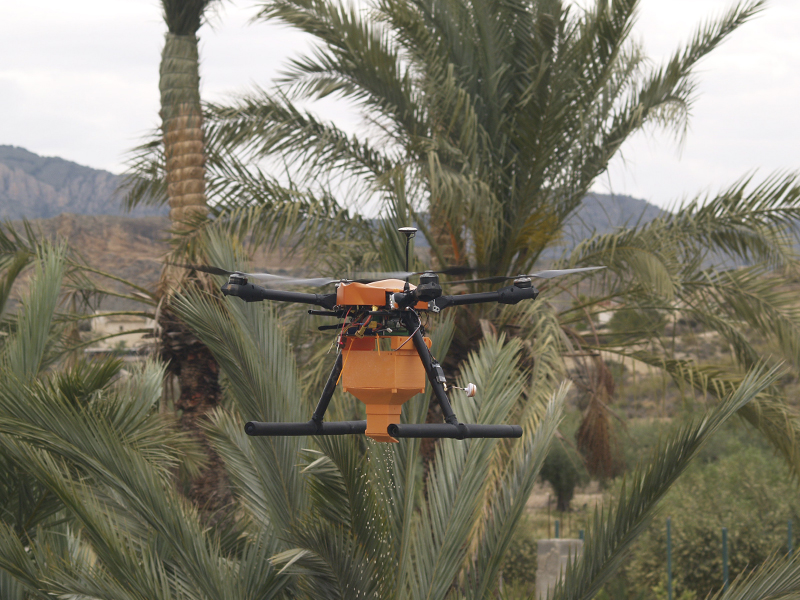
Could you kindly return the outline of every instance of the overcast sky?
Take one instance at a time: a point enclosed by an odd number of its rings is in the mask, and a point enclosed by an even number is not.
[[[156,0],[0,0],[0,143],[21,146],[42,155],[59,156],[88,166],[121,172],[127,151],[158,123],[158,67],[165,29]],[[659,132],[630,139],[595,189],[633,195],[663,206],[699,193],[717,191],[757,168],[760,177],[778,169],[800,170],[800,0],[771,0],[766,11],[740,29],[700,67],[698,93],[687,138],[681,147],[666,133]],[[251,0],[226,4],[200,32],[202,94],[205,99],[220,100],[253,84],[267,86],[288,57],[307,47],[304,37],[265,23],[250,24],[256,6]],[[658,63],[688,37],[698,23],[731,5],[728,0],[642,0],[635,34],[644,44],[647,54]],[[347,129],[358,125],[353,112],[332,102],[323,104],[324,116],[338,119]]]

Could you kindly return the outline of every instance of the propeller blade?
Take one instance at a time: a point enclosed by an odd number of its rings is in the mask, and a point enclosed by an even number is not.
[[[509,280],[513,280],[522,277],[540,278],[547,279],[581,272],[585,272],[607,268],[602,266],[600,267],[591,267],[555,270],[547,270],[528,275],[506,276],[498,276],[475,279],[447,282],[446,285],[451,285],[475,283],[501,283]]]
[[[490,277],[476,279],[445,282],[444,285],[453,285],[473,283],[501,283],[506,281],[510,279],[514,279],[517,277],[494,276]]]
[[[378,281],[386,279],[406,279],[406,278],[427,273],[450,275],[462,275],[478,271],[484,270],[484,269],[467,266],[455,266],[440,270],[428,270],[417,272],[398,271],[392,272],[363,272],[356,274],[357,278],[353,281],[364,282]]]
[[[548,270],[529,275],[529,277],[548,279],[564,275],[581,272],[585,272],[607,268],[604,266],[599,267],[591,267],[556,270]]]
[[[393,272],[362,272],[356,273],[354,278],[352,281],[363,283],[368,283],[388,279],[404,279],[413,275],[415,273],[402,271],[397,271]]]
[[[260,276],[258,279],[271,287],[294,286],[322,286],[339,282],[340,281],[329,278],[296,278],[265,274],[255,274]]]
[[[487,269],[481,267],[461,266],[454,266],[438,271],[432,271],[437,274],[454,275],[464,275],[469,273],[483,271],[485,272]],[[421,274],[424,272],[419,272],[417,274]]]
[[[229,271],[218,267],[205,265],[198,265],[174,263],[168,263],[172,265],[191,270],[208,273],[214,275],[223,276],[227,276],[239,273],[238,271]]]
[[[263,282],[273,286],[322,286],[331,283],[335,283],[339,280],[333,280],[329,278],[296,278],[272,274],[264,272],[250,273],[239,271],[231,271],[214,266],[208,265],[196,265],[171,263],[175,266],[221,276],[240,275],[247,278]]]

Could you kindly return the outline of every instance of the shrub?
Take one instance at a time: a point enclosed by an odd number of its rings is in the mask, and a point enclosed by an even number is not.
[[[589,481],[581,458],[575,450],[559,441],[552,444],[541,471],[541,478],[551,484],[557,496],[557,510],[564,512],[568,510],[576,487]]]
[[[615,311],[608,324],[608,328],[615,333],[636,332],[649,332],[654,333],[662,331],[666,324],[666,319],[658,310],[652,309],[623,309]]]
[[[784,462],[755,442],[736,448],[721,442],[704,454],[705,463],[697,464],[679,480],[664,500],[661,515],[672,517],[673,575],[675,598],[694,593],[701,598],[720,587],[722,583],[721,528],[727,526],[729,543],[729,574],[731,580],[744,571],[760,564],[772,553],[786,549],[786,523],[790,516],[797,523],[800,509],[796,491]],[[632,593],[648,592],[647,597],[664,589],[666,568],[666,532],[664,519],[659,517],[642,536],[623,574]],[[734,433],[729,439],[743,439],[741,433]],[[728,450],[719,455],[715,450]]]

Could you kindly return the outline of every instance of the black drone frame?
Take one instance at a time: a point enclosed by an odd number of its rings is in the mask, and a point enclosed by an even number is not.
[[[388,427],[388,434],[395,438],[450,438],[462,440],[469,438],[518,438],[522,436],[522,428],[518,425],[491,425],[459,423],[445,389],[445,378],[441,367],[431,354],[424,340],[418,315],[413,311],[400,308],[414,305],[420,301],[428,301],[428,310],[437,313],[447,307],[491,302],[514,304],[526,299],[536,299],[538,292],[528,279],[523,278],[498,291],[427,298],[423,286],[394,294],[393,301],[399,316],[408,331],[413,333],[411,339],[424,367],[433,392],[444,416],[445,424],[393,424]],[[343,358],[340,350],[312,417],[308,422],[290,423],[269,423],[252,421],[245,424],[245,432],[252,436],[291,436],[363,434],[366,430],[366,421],[323,422],[323,418],[333,395],[343,367]],[[242,277],[231,276],[231,281],[222,288],[223,294],[238,297],[247,302],[270,300],[315,305],[331,311],[336,307],[336,294],[314,294],[263,288],[249,283]],[[339,315],[335,312],[308,311],[314,314]]]

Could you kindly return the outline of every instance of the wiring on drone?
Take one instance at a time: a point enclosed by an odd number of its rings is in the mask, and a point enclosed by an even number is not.
[[[351,306],[347,311],[344,317],[344,321],[340,333],[333,340],[329,348],[328,353],[329,353],[335,343],[339,348],[341,345],[341,341],[345,330],[347,319],[352,308]]]
[[[348,308],[347,312],[345,315],[343,325],[342,324],[342,329],[338,337],[338,340],[341,346],[341,341],[344,334],[347,323],[347,319],[352,309],[352,307]]]
[[[401,344],[396,349],[396,350],[400,350],[407,342],[413,338],[415,334],[419,331],[422,326],[422,323],[420,318],[417,312],[412,309],[410,309],[415,315],[417,318],[419,324],[415,331]]]

